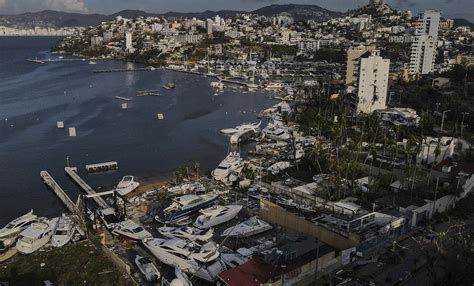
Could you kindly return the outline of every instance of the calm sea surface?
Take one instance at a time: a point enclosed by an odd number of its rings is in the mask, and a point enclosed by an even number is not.
[[[51,63],[42,65],[26,62],[27,58],[44,58],[51,57],[46,51],[60,39],[52,37],[2,37],[0,41],[0,227],[13,218],[33,209],[40,215],[51,216],[60,214],[63,208],[60,202],[42,182],[39,173],[46,169],[75,200],[79,190],[67,177],[64,168],[68,155],[72,166],[77,166],[82,177],[93,187],[109,187],[116,183],[125,175],[133,175],[144,181],[169,175],[178,167],[191,164],[191,160],[200,161],[202,170],[211,170],[227,155],[228,138],[219,134],[220,129],[237,125],[244,121],[256,121],[255,113],[276,103],[266,94],[248,93],[244,94],[227,90],[216,97],[209,85],[209,79],[193,75],[164,71],[123,73],[93,73],[94,69],[129,68],[137,65],[116,61],[99,62],[95,65],[89,65],[88,61]],[[102,174],[88,175],[85,171],[84,165],[107,161],[118,161],[119,170]],[[77,137],[69,137],[66,129],[56,129],[56,121],[64,121],[66,127],[76,127]],[[160,90],[161,97],[135,97],[139,90]],[[122,102],[114,96],[131,97],[127,110],[120,109]],[[176,82],[176,89],[166,91],[160,87],[167,82]],[[157,113],[164,113],[165,120],[157,120]]]

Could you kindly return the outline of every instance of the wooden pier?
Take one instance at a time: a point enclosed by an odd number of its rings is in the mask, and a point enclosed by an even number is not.
[[[40,172],[40,176],[42,177],[43,181],[57,196],[61,201],[68,209],[71,213],[75,214],[79,214],[80,212],[76,205],[71,199],[59,185],[52,177],[47,171],[44,170]]]
[[[65,167],[65,171],[74,182],[85,192],[89,195],[94,195],[96,194],[95,190],[91,187],[83,180],[82,180],[76,172],[77,168]],[[109,208],[110,206],[99,196],[92,196],[93,200],[102,208]]]

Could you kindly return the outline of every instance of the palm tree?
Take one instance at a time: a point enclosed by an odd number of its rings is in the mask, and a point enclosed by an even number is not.
[[[193,161],[193,166],[195,173],[197,179],[199,180],[200,163],[199,161],[198,161]]]

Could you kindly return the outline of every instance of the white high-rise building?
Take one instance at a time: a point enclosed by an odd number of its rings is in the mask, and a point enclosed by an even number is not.
[[[221,26],[221,17],[218,15],[216,15],[214,21],[215,25],[219,26],[220,24]]]
[[[355,110],[355,114],[364,113],[371,113],[376,110],[386,109],[386,102],[388,87],[388,78],[389,74],[390,60],[382,58],[378,50],[373,50],[369,56],[360,58],[359,67],[359,73],[356,78],[357,86],[356,85],[357,94]]]
[[[131,52],[133,52],[134,48],[133,50],[132,33],[128,32],[125,35],[125,47],[126,51]]]
[[[415,33],[416,38],[412,45],[411,52],[409,70],[409,74],[428,74],[434,71],[434,67],[436,55],[438,36],[438,32],[440,20],[440,12],[438,11],[429,10],[424,12],[423,16],[418,21]]]
[[[213,24],[214,24],[212,19],[207,19],[206,24],[207,34],[210,35],[213,33]]]

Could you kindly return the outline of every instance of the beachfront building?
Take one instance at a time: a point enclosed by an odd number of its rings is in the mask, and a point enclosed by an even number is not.
[[[421,16],[417,23],[415,34],[416,38],[412,45],[411,52],[409,70],[410,74],[428,74],[434,71],[434,67],[436,55],[440,17],[440,12],[436,11],[428,10]]]

